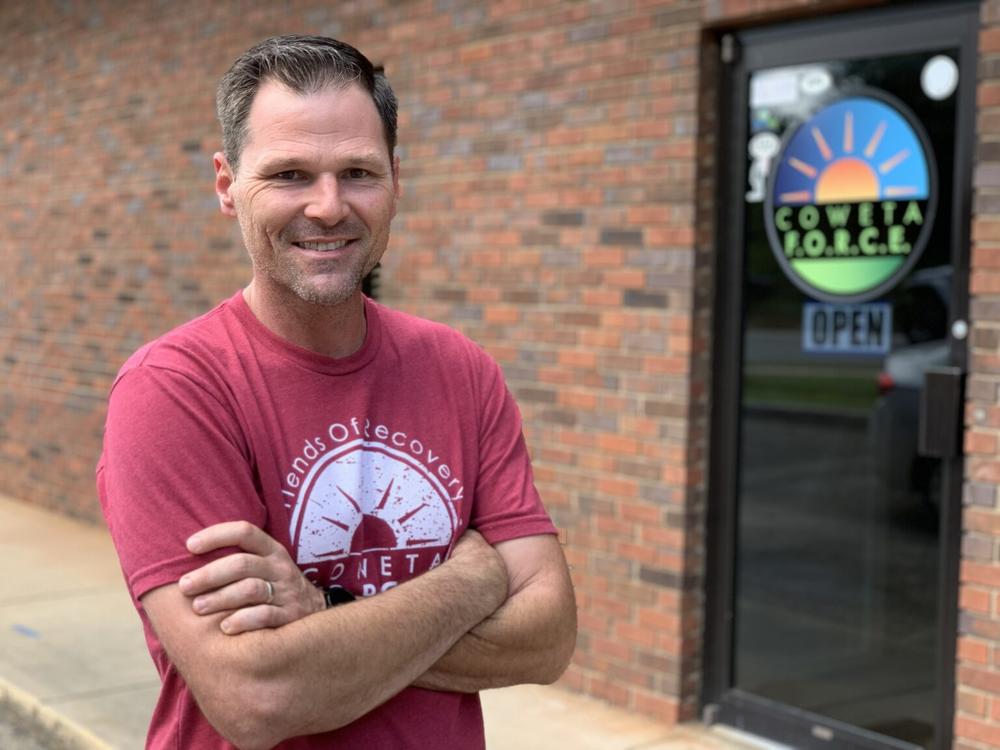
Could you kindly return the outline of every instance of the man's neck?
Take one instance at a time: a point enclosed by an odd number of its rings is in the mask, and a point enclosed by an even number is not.
[[[251,311],[264,326],[283,339],[300,347],[328,357],[339,358],[347,357],[359,350],[364,343],[367,330],[363,297],[360,290],[340,305],[327,306],[308,303],[292,294],[273,294],[253,281],[243,291],[244,298]]]

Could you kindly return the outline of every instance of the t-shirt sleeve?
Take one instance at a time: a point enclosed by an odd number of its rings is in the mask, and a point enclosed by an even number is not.
[[[492,544],[516,538],[539,534],[556,534],[557,530],[545,510],[535,485],[529,456],[523,435],[521,415],[512,395],[506,386],[499,366],[491,359],[485,357],[479,442],[480,462],[470,526],[476,529]]]
[[[114,386],[109,402],[102,457],[97,470],[99,497],[132,595],[136,600],[151,589],[178,580],[181,575],[224,553],[195,557],[186,551],[185,540],[193,533],[214,523],[242,519],[263,527],[267,512],[255,489],[249,454],[234,416],[220,398],[185,374],[162,368],[140,365],[123,374]]]

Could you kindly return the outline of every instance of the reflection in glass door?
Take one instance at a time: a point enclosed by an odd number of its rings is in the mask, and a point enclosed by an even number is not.
[[[938,575],[937,486],[940,481],[935,461],[916,452],[919,393],[926,367],[946,363],[951,277],[948,205],[934,213],[936,196],[949,195],[958,72],[954,50],[933,50],[925,53],[754,71],[749,81],[749,158],[783,154],[789,177],[772,164],[769,197],[750,186],[747,209],[744,349],[734,681],[748,692],[928,748],[934,736]],[[893,284],[871,304],[841,303],[836,297],[857,298],[872,286]],[[770,209],[782,254],[777,255],[764,218]],[[858,281],[824,280],[823,273],[848,275],[857,267]],[[830,287],[827,304],[806,306]],[[929,137],[923,155],[918,152],[921,126]],[[941,81],[922,86],[939,66]],[[892,253],[892,235],[908,252]],[[813,255],[827,267],[809,271]],[[790,266],[802,257],[803,275]],[[907,99],[887,100],[886,92]],[[801,290],[810,280],[818,289]]]
[[[942,462],[917,450],[918,419],[925,371],[952,362],[951,323],[967,302],[957,298],[956,261],[964,251],[955,241],[955,200],[956,151],[962,75],[969,75],[960,45],[953,43],[892,52],[860,48],[852,57],[838,50],[825,59],[750,68],[742,81],[745,168],[739,322],[733,453],[739,462],[731,487],[733,495],[729,693],[814,722],[812,737],[818,747],[831,738],[820,725],[849,727],[858,747],[937,748],[946,732],[940,712],[942,509]]]

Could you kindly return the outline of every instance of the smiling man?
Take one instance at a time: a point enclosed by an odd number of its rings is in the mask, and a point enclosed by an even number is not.
[[[576,608],[562,551],[534,486],[517,410],[496,364],[457,331],[382,307],[361,294],[361,281],[385,252],[399,194],[395,98],[387,82],[356,49],[333,39],[281,36],[264,41],[243,55],[221,81],[217,97],[224,149],[214,157],[221,212],[238,220],[254,271],[249,285],[210,312],[142,347],[122,368],[112,390],[98,480],[101,501],[163,685],[149,731],[148,748],[481,748],[485,745],[477,690],[524,682],[550,682],[563,672],[574,647]]]

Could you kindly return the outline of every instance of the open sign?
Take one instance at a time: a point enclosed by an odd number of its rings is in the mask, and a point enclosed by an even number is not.
[[[803,307],[802,330],[803,351],[817,353],[884,354],[890,350],[892,333],[892,305],[887,303],[841,304],[805,303]]]

